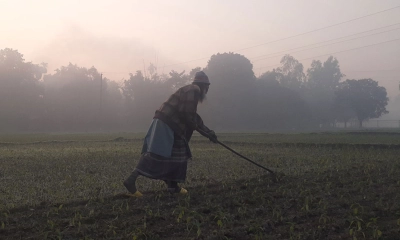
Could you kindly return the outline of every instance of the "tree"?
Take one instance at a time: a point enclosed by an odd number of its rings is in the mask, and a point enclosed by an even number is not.
[[[310,113],[306,102],[301,98],[299,93],[286,87],[281,86],[276,79],[277,72],[272,71],[263,74],[259,77],[254,86],[253,95],[255,96],[256,100],[252,107],[255,112],[251,115],[253,120],[251,124],[256,130],[269,130],[269,131],[301,129],[308,127],[310,118]]]
[[[218,90],[222,88],[226,90],[228,87],[229,91],[238,92],[255,82],[255,78],[253,70],[253,66],[247,58],[242,55],[233,53],[225,53],[221,54],[219,53],[215,55],[212,55],[205,69],[204,70],[212,81],[213,88]]]
[[[326,127],[331,127],[335,120],[334,110],[338,110],[339,105],[334,105],[334,92],[344,74],[342,74],[340,68],[338,60],[330,56],[323,64],[318,60],[313,60],[310,67],[307,71],[307,79],[304,97],[311,109],[313,114],[313,122],[318,125]],[[344,113],[344,110],[339,112]],[[345,118],[345,115],[341,116]]]
[[[43,85],[41,81],[42,74],[47,72],[46,71],[47,64],[34,64],[30,62],[26,62],[22,55],[16,50],[8,48],[0,50],[0,129],[21,131],[33,129],[35,127],[30,125],[42,117],[43,111],[42,107],[43,95]]]
[[[102,129],[102,125],[106,124],[109,126],[118,124],[120,114],[116,111],[121,108],[111,103],[120,104],[122,99],[121,93],[117,84],[105,78],[103,80],[96,68],[92,67],[88,69],[70,63],[68,66],[63,66],[56,70],[54,74],[45,75],[44,79],[45,91],[44,97],[46,104],[48,126],[58,131],[97,131]]]
[[[389,101],[387,108],[389,112],[390,110],[390,116],[386,116],[389,118],[394,119],[400,119],[400,94],[396,94],[398,95],[394,97]],[[399,126],[400,128],[400,125]]]
[[[351,107],[345,102],[347,101],[340,101],[337,99],[334,100],[333,110],[332,114],[334,114],[336,120],[344,123],[344,128],[347,128],[347,123],[356,116],[355,115],[355,114]]]
[[[189,79],[192,80],[194,79],[196,72],[198,72],[202,70],[201,67],[195,67],[197,68],[193,68],[190,72],[189,75]]]
[[[338,89],[335,93],[335,100],[336,104],[340,105],[345,106],[353,111],[359,122],[359,126],[362,127],[362,122],[371,118],[377,118],[383,115],[388,113],[386,107],[388,103],[388,99],[386,89],[383,87],[378,85],[378,82],[371,79],[362,79],[358,80],[347,80],[341,84]]]
[[[130,78],[127,80],[125,80],[122,88],[123,94],[125,98],[125,107],[127,115],[128,123],[131,130],[145,130],[148,126],[149,122],[154,115],[155,110],[159,108],[162,103],[167,99],[168,95],[172,93],[172,86],[165,83],[169,81],[154,80],[147,78],[143,75],[141,71],[137,71],[134,75],[130,73]]]
[[[173,70],[169,73],[169,77],[166,81],[166,84],[172,86],[170,87],[174,90],[176,90],[183,86],[188,84],[190,79],[188,75],[185,75],[185,71],[183,71],[180,73],[177,72]]]
[[[246,126],[250,116],[252,100],[252,89],[256,79],[253,70],[253,66],[249,60],[242,55],[234,53],[218,53],[217,55],[212,55],[204,71],[209,77],[211,84],[209,92],[207,96],[209,100],[207,103],[207,107],[204,111],[205,119],[209,116],[211,125],[215,124],[222,128],[229,129],[238,129],[239,127]]]
[[[335,90],[338,85],[340,81],[345,75],[341,73],[341,72],[338,60],[331,55],[323,64],[318,60],[313,60],[310,67],[307,71],[307,75],[308,79],[307,84],[309,88],[316,89],[324,89]]]
[[[101,116],[101,120],[100,126],[102,130],[108,129],[109,130],[119,130],[117,131],[123,130],[124,126],[124,120],[123,122],[125,116],[123,106],[123,97],[120,84],[114,81],[110,80],[106,78],[103,78],[103,94]]]
[[[264,82],[264,83],[269,85],[272,86],[276,86],[280,85],[280,79],[284,78],[283,77],[283,74],[276,71],[276,69],[271,70],[273,71],[268,71],[264,73],[259,77],[258,81]]]
[[[273,70],[281,74],[278,80],[282,86],[295,90],[297,90],[301,88],[305,80],[305,75],[303,71],[304,67],[303,66],[299,61],[292,56],[288,55],[286,55],[281,59],[280,64],[281,62],[281,67],[278,68]]]

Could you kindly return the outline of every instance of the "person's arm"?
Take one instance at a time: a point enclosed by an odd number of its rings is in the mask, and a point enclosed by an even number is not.
[[[214,131],[209,129],[207,126],[205,126],[203,121],[201,117],[197,114],[196,115],[196,124],[197,126],[196,130],[202,135],[210,139],[210,141],[214,142],[215,144],[217,141],[217,137]]]
[[[197,107],[200,95],[200,90],[197,88],[195,88],[190,90],[183,95],[183,99],[180,100],[183,102],[181,111],[183,122],[187,125],[190,130],[196,130],[198,126],[197,125],[196,117],[197,113]]]

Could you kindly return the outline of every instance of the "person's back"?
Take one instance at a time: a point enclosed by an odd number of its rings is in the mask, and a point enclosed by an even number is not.
[[[186,137],[188,131],[194,132],[196,125],[196,119],[197,105],[201,95],[201,91],[200,87],[194,84],[190,84],[180,88],[175,93],[170,96],[166,102],[164,102],[156,112],[154,118],[160,119],[173,129],[175,133]]]

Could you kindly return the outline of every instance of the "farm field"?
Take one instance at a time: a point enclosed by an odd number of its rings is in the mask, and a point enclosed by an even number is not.
[[[187,179],[183,185],[190,193],[184,197],[167,194],[163,182],[140,177],[136,185],[144,194],[144,198],[134,199],[125,197],[122,182],[134,168],[140,156],[143,134],[116,133],[108,134],[56,134],[0,135],[0,239],[209,239],[400,239],[400,132],[337,132],[330,133],[272,134],[251,133],[247,134],[231,133],[219,134],[219,140],[258,163],[285,175],[276,182],[272,182],[268,172],[240,158],[221,146],[210,142],[199,135],[195,135],[190,143],[194,159],[189,161]]]

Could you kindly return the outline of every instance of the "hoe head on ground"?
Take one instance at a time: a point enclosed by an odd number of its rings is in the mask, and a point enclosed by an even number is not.
[[[275,173],[271,173],[267,176],[269,176],[272,182],[277,183],[281,181],[282,181],[282,180],[285,176],[285,174],[281,172],[273,172]]]

